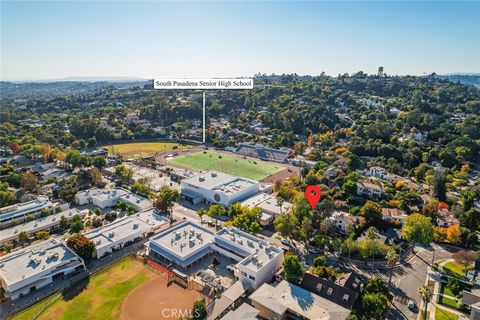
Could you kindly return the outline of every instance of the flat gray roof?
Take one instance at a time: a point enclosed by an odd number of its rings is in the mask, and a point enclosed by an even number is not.
[[[229,228],[225,228],[217,232],[216,237],[224,240],[232,245],[234,242],[237,246],[241,246],[244,251],[247,255],[243,260],[239,262],[241,264],[252,270],[257,271],[260,269],[278,255],[283,253],[282,250],[255,236],[242,231],[234,227]],[[231,249],[234,249],[233,245]]]
[[[152,226],[134,216],[128,217],[116,220],[113,222],[104,226],[94,229],[85,233],[84,235],[93,241],[94,241],[97,249],[102,248],[109,245],[114,242],[118,242],[130,236],[138,233],[149,232],[152,228]]]
[[[179,257],[184,258],[210,245],[214,237],[214,232],[189,220],[187,220],[166,230],[151,238],[151,242],[165,250]]]
[[[44,273],[46,269],[52,269],[57,268],[66,263],[73,258],[77,258],[79,257],[62,242],[56,239],[51,239],[35,245],[19,250],[13,252],[0,258],[0,277],[9,285],[10,285],[23,281],[27,282],[27,279],[40,273]]]
[[[321,297],[302,288],[286,281],[282,280],[276,287],[266,283],[259,287],[255,292],[251,294],[249,298],[253,301],[262,305],[277,314],[283,315],[289,310],[308,319],[325,319],[346,320],[350,313],[350,310]]]
[[[24,231],[30,234],[35,232],[49,227],[59,223],[62,216],[68,219],[72,219],[76,215],[84,216],[88,210],[83,210],[81,211],[76,208],[72,208],[58,213],[52,214],[46,217],[41,218],[28,222],[11,227],[0,231],[0,242],[4,242],[13,239],[17,238],[20,232]]]
[[[155,213],[155,209],[152,208],[147,210],[136,213],[134,216],[139,219],[150,225],[154,228],[158,226],[166,223],[170,223],[170,219],[165,216],[159,215]]]
[[[277,204],[277,197],[274,195],[261,192],[241,202],[241,205],[251,207],[249,208],[258,207],[262,209],[262,210],[274,213],[278,215],[286,213],[290,209],[292,205],[288,202],[284,202],[282,205],[282,211]]]
[[[202,188],[212,190],[219,190],[219,188],[226,188],[224,192],[230,192],[237,188],[244,188],[247,186],[257,183],[257,182],[243,178],[233,176],[225,173],[213,171],[208,172],[204,173],[182,180],[182,182],[193,186],[198,188]]]
[[[27,202],[15,204],[10,206],[5,207],[0,209],[0,217],[2,220],[6,218],[11,218],[29,213],[47,208],[52,206],[52,204],[46,196],[39,196],[38,198]]]
[[[258,310],[251,306],[245,303],[242,303],[236,310],[232,310],[228,312],[225,316],[220,319],[223,320],[236,320],[240,319],[245,320],[254,320],[258,319],[257,317],[260,312]]]

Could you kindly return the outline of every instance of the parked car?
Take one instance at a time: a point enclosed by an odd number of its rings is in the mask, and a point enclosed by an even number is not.
[[[414,310],[416,309],[416,305],[414,300],[409,300],[407,304],[407,306],[410,310]]]
[[[291,245],[290,241],[289,241],[285,239],[281,239],[280,241],[283,245],[287,246],[291,246]]]

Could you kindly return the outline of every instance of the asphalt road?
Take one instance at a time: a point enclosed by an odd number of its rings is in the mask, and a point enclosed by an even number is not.
[[[393,292],[395,296],[393,303],[394,307],[389,312],[387,319],[416,319],[418,315],[418,311],[411,311],[407,306],[408,300],[414,300],[417,306],[420,305],[420,296],[417,289],[422,286],[426,281],[430,265],[434,256],[434,260],[450,258],[452,253],[459,249],[449,246],[442,246],[434,244],[430,247],[426,248],[420,247],[415,247],[416,255],[408,260],[409,261],[394,268],[392,279]],[[367,276],[381,276],[387,283],[389,276],[389,268],[375,269],[366,269],[355,267],[350,268]]]

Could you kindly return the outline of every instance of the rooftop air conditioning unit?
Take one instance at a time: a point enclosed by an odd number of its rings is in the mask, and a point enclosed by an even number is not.
[[[114,232],[110,232],[108,235],[109,238],[113,238],[114,234]]]
[[[216,172],[212,172],[211,175],[213,177],[217,177],[217,173]]]
[[[200,176],[199,179],[200,182],[204,182],[205,181],[205,177],[204,176]]]

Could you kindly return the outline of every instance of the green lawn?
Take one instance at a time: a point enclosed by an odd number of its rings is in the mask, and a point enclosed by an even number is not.
[[[175,143],[165,142],[146,142],[144,143],[131,143],[111,145],[106,147],[109,153],[110,154],[121,155],[125,158],[131,158],[144,157],[153,155],[157,152],[162,151],[171,152],[174,146],[178,146],[178,149],[181,150],[191,148],[191,145],[179,145]]]
[[[464,274],[463,265],[453,261],[446,263],[443,267],[443,272],[444,272],[449,275],[455,277],[462,279],[464,278]]]
[[[95,274],[85,283],[81,283],[63,292],[62,297],[49,306],[38,318],[43,320],[58,319],[68,320],[87,319],[95,319],[102,320],[117,319],[121,304],[130,291],[154,277],[154,273],[143,266],[142,262],[136,260],[131,257],[128,257]],[[12,320],[27,320],[46,304],[46,299],[36,305],[13,317]]]
[[[62,297],[62,293],[59,292],[43,300],[29,308],[26,309],[12,318],[12,320],[30,320],[39,313],[42,308],[46,307],[44,311],[42,312],[44,312],[49,309],[48,305],[52,302]]]
[[[437,308],[435,314],[435,320],[458,320],[458,316],[455,314],[446,310]]]
[[[420,316],[420,320],[426,320],[424,319],[428,320],[430,317],[430,313],[428,310],[425,317],[425,312],[423,311],[421,311]]]
[[[456,299],[448,298],[450,297],[441,296],[439,302],[441,304],[447,306],[451,308],[456,309],[458,308],[458,300]]]
[[[213,151],[204,151],[202,152],[194,153],[175,157],[170,160],[171,163],[188,168],[207,171],[212,170],[218,171],[237,176],[241,176],[247,178],[255,180],[260,180],[272,174],[276,173],[285,169],[284,165],[259,160],[255,159],[245,158],[241,156]]]

